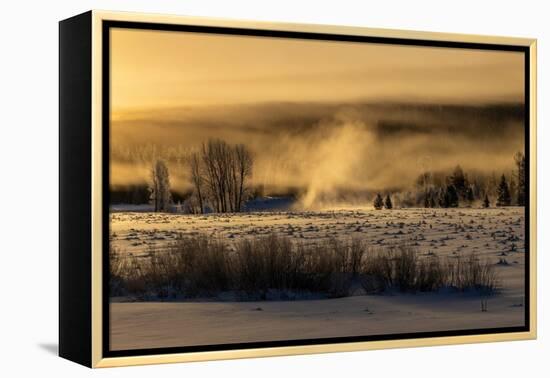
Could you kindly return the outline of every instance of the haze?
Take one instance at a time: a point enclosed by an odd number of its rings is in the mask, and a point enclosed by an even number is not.
[[[523,151],[524,53],[459,49],[216,35],[193,33],[113,29],[111,37],[111,160],[111,185],[143,184],[148,178],[148,159],[153,153],[168,158],[174,189],[182,191],[191,189],[184,156],[210,138],[220,138],[232,143],[245,143],[255,155],[253,183],[274,192],[297,188],[305,191],[305,204],[312,204],[320,195],[338,190],[374,190],[409,186],[418,174],[426,170],[444,170],[460,164],[467,169],[486,173],[512,170],[514,152]]]

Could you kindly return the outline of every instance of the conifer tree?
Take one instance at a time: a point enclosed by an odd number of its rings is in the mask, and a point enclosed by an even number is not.
[[[466,175],[460,166],[461,165],[457,165],[454,170],[452,175],[450,178],[451,183],[454,187],[455,190],[460,198],[465,199],[467,196],[468,184],[468,180]]]
[[[496,206],[510,206],[511,202],[511,198],[509,188],[504,174],[503,174],[500,181],[497,192],[497,199]]]
[[[389,210],[391,210],[393,207],[391,199],[389,194],[388,194],[385,199],[384,204],[385,208]]]
[[[513,175],[512,175],[509,182],[509,189],[511,200],[510,205],[511,205],[517,204],[518,194],[517,196],[518,190],[518,185],[517,187],[516,182],[514,179]]]
[[[471,186],[469,186],[466,192],[466,200],[471,204],[474,200],[474,192]]]
[[[459,200],[458,193],[454,185],[450,184],[451,185],[447,185],[447,186],[444,197],[445,206],[443,207],[458,207],[459,203]]]
[[[380,210],[383,208],[384,204],[383,200],[380,194],[381,193],[378,193],[375,198],[373,204],[373,205],[376,210]]]

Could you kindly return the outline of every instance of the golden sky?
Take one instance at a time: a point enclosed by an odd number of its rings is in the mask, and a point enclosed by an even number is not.
[[[290,102],[407,100],[455,102],[468,102],[521,101],[524,95],[523,53],[426,47],[414,47],[376,44],[239,36],[229,36],[197,33],[119,29],[111,29],[112,108],[115,113],[136,110],[199,105],[215,105],[286,101]]]

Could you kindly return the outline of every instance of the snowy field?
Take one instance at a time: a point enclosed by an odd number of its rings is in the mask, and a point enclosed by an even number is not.
[[[234,242],[242,238],[253,238],[275,232],[303,243],[315,243],[325,238],[361,238],[374,247],[405,243],[416,246],[422,255],[435,255],[449,257],[468,256],[473,252],[495,265],[501,288],[499,294],[486,298],[470,293],[443,292],[434,293],[381,295],[364,295],[333,299],[284,301],[236,302],[201,300],[178,302],[129,302],[124,298],[113,298],[111,302],[111,346],[112,350],[229,343],[364,335],[519,326],[524,324],[524,294],[525,260],[524,209],[517,207],[483,209],[454,209],[346,210],[315,212],[256,212],[252,213],[192,215],[139,212],[115,212],[111,214],[111,244],[123,253],[129,253],[146,258],[150,252],[164,247],[180,234],[193,235],[202,233]],[[481,300],[487,300],[487,311],[481,312]]]

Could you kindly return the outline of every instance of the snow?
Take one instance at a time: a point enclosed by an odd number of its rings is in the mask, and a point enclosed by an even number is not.
[[[420,294],[416,295],[376,296],[358,296],[335,299],[295,301],[163,303],[111,303],[111,346],[112,350],[267,341],[418,332],[517,326],[523,325],[524,310],[521,296],[508,295],[488,298],[488,312],[481,312],[481,301],[479,296],[462,294]]]
[[[288,197],[271,197],[267,196],[265,197],[261,197],[248,201],[245,205],[245,211],[249,212],[272,211],[286,211],[292,209],[296,202],[296,200],[292,198]]]
[[[110,206],[110,212],[152,212],[153,210],[153,205],[147,204],[115,204]]]
[[[315,212],[286,211],[196,215],[123,212],[111,213],[111,243],[125,253],[146,256],[151,248],[162,248],[180,233],[190,235],[201,233],[223,238],[231,244],[242,238],[253,238],[273,232],[288,236],[297,242],[315,243],[324,238],[360,238],[377,247],[405,243],[416,245],[422,254],[436,254],[440,256],[467,256],[472,252],[494,264],[501,286],[500,294],[486,298],[470,293],[437,293],[354,296],[345,298],[286,301],[239,302],[224,301],[144,302],[124,303],[124,299],[113,299],[111,305],[111,349],[126,349],[331,337],[504,327],[524,325],[525,234],[524,209],[519,207],[481,209],[401,209],[393,210],[351,209]],[[481,299],[488,301],[488,312],[481,312]]]

